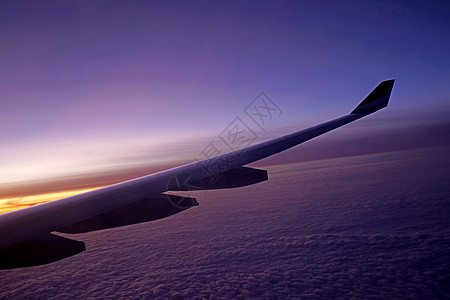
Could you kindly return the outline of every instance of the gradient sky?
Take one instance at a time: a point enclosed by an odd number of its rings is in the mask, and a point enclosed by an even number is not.
[[[87,188],[113,182],[138,174],[143,175],[164,166],[190,161],[237,116],[245,116],[243,109],[262,91],[266,92],[283,111],[282,116],[273,120],[266,133],[256,132],[262,138],[289,132],[348,113],[382,80],[397,78],[389,109],[331,136],[354,139],[359,135],[391,133],[395,130],[426,128],[448,122],[450,114],[450,4],[442,1],[188,1],[1,1],[0,6],[0,140],[0,199],[35,192],[48,192],[69,188]],[[447,131],[440,134],[439,128],[424,132],[435,138],[448,139]]]

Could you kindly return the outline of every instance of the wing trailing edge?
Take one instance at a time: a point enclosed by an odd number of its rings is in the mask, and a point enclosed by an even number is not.
[[[47,234],[14,245],[0,250],[0,269],[8,269],[42,265],[58,261],[82,252],[86,250],[85,243],[81,241],[73,240],[52,234]]]
[[[157,197],[151,197],[137,201],[119,208],[111,210],[102,214],[81,221],[59,229],[56,231],[63,233],[82,233],[118,227],[141,223],[165,218],[195,206],[198,206],[198,202],[194,198],[184,197],[173,195],[168,195],[164,194]]]

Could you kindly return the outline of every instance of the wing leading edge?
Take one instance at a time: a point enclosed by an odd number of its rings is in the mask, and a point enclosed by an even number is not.
[[[166,217],[198,205],[195,199],[162,194],[169,191],[196,189],[214,189],[231,188],[254,184],[268,179],[266,171],[243,166],[283,151],[337,128],[373,113],[387,106],[395,80],[382,81],[350,114],[321,124],[236,151],[124,182],[82,194],[65,198],[0,215],[0,269],[30,266],[48,263],[62,259],[84,251],[84,242],[62,238],[50,233],[55,232],[79,233],[145,222]],[[220,164],[220,168],[213,168]]]

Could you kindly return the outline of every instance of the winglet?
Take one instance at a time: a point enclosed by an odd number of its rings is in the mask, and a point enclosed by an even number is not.
[[[394,83],[395,79],[381,82],[358,106],[350,113],[352,114],[368,115],[372,113],[387,106]]]

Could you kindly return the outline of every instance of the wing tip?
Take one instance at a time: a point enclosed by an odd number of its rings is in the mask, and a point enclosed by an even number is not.
[[[367,115],[379,110],[387,106],[389,101],[390,95],[392,91],[395,79],[390,79],[381,82],[350,114],[358,114]]]

